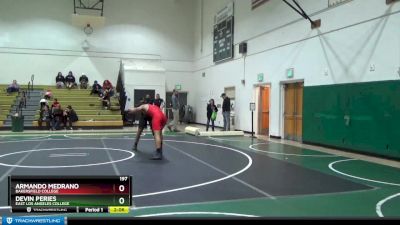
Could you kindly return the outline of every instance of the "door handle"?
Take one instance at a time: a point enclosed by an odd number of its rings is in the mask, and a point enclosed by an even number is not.
[[[345,115],[344,118],[346,127],[347,126],[351,125],[350,124],[350,121],[351,119],[349,115]]]

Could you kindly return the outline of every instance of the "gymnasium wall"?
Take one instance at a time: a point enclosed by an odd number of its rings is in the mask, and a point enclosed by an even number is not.
[[[310,23],[287,6],[284,2],[272,0],[251,12],[250,1],[235,0],[235,59],[217,65],[212,62],[212,40],[213,16],[230,0],[222,1],[204,0],[197,2],[196,25],[196,32],[204,35],[196,35],[195,48],[194,76],[199,89],[197,95],[196,108],[204,108],[205,99],[212,97],[218,99],[218,103],[223,102],[218,96],[224,91],[224,87],[236,86],[236,129],[251,131],[251,118],[249,110],[249,103],[255,100],[254,85],[258,85],[257,74],[264,73],[264,83],[271,85],[270,122],[270,135],[283,137],[282,104],[283,93],[282,82],[304,81],[306,88],[312,86],[390,80],[399,80],[400,54],[400,34],[398,29],[400,25],[400,3],[386,5],[384,0],[355,0],[328,9],[328,0],[298,0],[304,9],[314,19],[322,19],[322,27],[311,31]],[[245,40],[248,44],[248,52],[246,58],[238,53],[238,44]],[[294,78],[286,78],[287,68],[294,68]],[[196,117],[197,122],[205,123],[206,117],[205,113]],[[304,98],[305,107],[310,99]],[[313,126],[305,121],[304,127]],[[240,83],[243,78],[246,84]]]
[[[119,0],[105,1],[104,13],[105,19],[105,27],[95,28],[93,34],[87,36],[83,31],[83,27],[72,26],[73,0],[37,0],[33,1],[21,0],[0,0],[0,83],[9,83],[15,78],[22,84],[27,84],[31,74],[35,74],[35,84],[54,84],[54,80],[58,70],[65,74],[71,69],[78,78],[82,73],[86,73],[91,81],[109,79],[115,84],[118,75],[120,59],[151,58],[161,59],[166,70],[172,77],[186,75],[191,75],[193,54],[194,34],[193,22],[194,0]],[[83,43],[87,39],[89,50],[83,49]]]
[[[304,100],[303,123],[308,126],[303,126],[303,142],[314,143],[338,147],[356,151],[400,159],[400,140],[398,136],[400,124],[400,119],[398,115],[400,111],[399,95],[400,91],[400,80],[395,81],[386,81],[331,85],[313,86],[305,87],[304,92]]]

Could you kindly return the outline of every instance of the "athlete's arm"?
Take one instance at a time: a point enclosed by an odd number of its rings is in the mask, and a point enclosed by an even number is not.
[[[147,111],[145,109],[145,105],[141,105],[141,106],[128,109],[129,114],[130,113],[134,113],[142,111],[142,112]]]

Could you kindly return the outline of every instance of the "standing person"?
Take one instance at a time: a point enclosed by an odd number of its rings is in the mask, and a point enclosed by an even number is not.
[[[61,72],[58,72],[57,76],[56,77],[56,85],[58,89],[63,88],[65,85],[65,79]]]
[[[71,89],[75,87],[76,86],[75,79],[74,75],[73,75],[72,71],[69,71],[68,75],[65,77],[66,87],[69,89]]]
[[[179,131],[178,130],[177,127],[179,116],[179,108],[180,108],[178,95],[178,91],[174,89],[173,92],[171,100],[173,116],[173,120],[169,123],[168,128],[171,132],[172,131],[171,127],[175,128],[172,130],[175,132]]]
[[[141,106],[134,108],[129,109],[128,112],[132,113],[141,112],[145,113],[150,119],[151,117],[152,125],[152,129],[154,133],[155,142],[156,148],[156,150],[152,158],[154,160],[161,160],[163,157],[162,149],[163,139],[162,131],[165,125],[166,125],[167,119],[163,112],[156,106],[148,104],[142,104]]]
[[[81,77],[79,79],[80,85],[80,89],[87,89],[88,87],[89,80],[87,76],[83,73],[82,73]]]
[[[213,132],[214,130],[214,124],[216,117],[215,117],[217,112],[218,112],[218,108],[215,105],[214,99],[210,99],[209,103],[207,105],[207,125],[206,130],[207,132],[209,128],[209,124],[211,120],[212,130]],[[213,115],[214,113],[215,115]]]
[[[148,104],[152,104],[153,106],[154,102],[154,101],[149,94],[146,94],[145,99],[145,103]]]
[[[160,108],[162,112],[164,112],[165,104],[163,99],[161,99],[159,94],[156,94],[155,100],[154,101],[154,105],[155,105]]]
[[[223,131],[230,131],[230,105],[231,107],[230,99],[224,92],[221,96],[223,99],[222,112],[224,120],[224,127]]]

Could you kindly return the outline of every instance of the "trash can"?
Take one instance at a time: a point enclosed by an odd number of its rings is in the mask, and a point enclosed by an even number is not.
[[[24,130],[24,116],[21,116],[15,115],[13,116],[12,117],[12,132],[23,132]]]
[[[231,112],[230,117],[230,131],[235,131],[235,113],[233,112]]]

